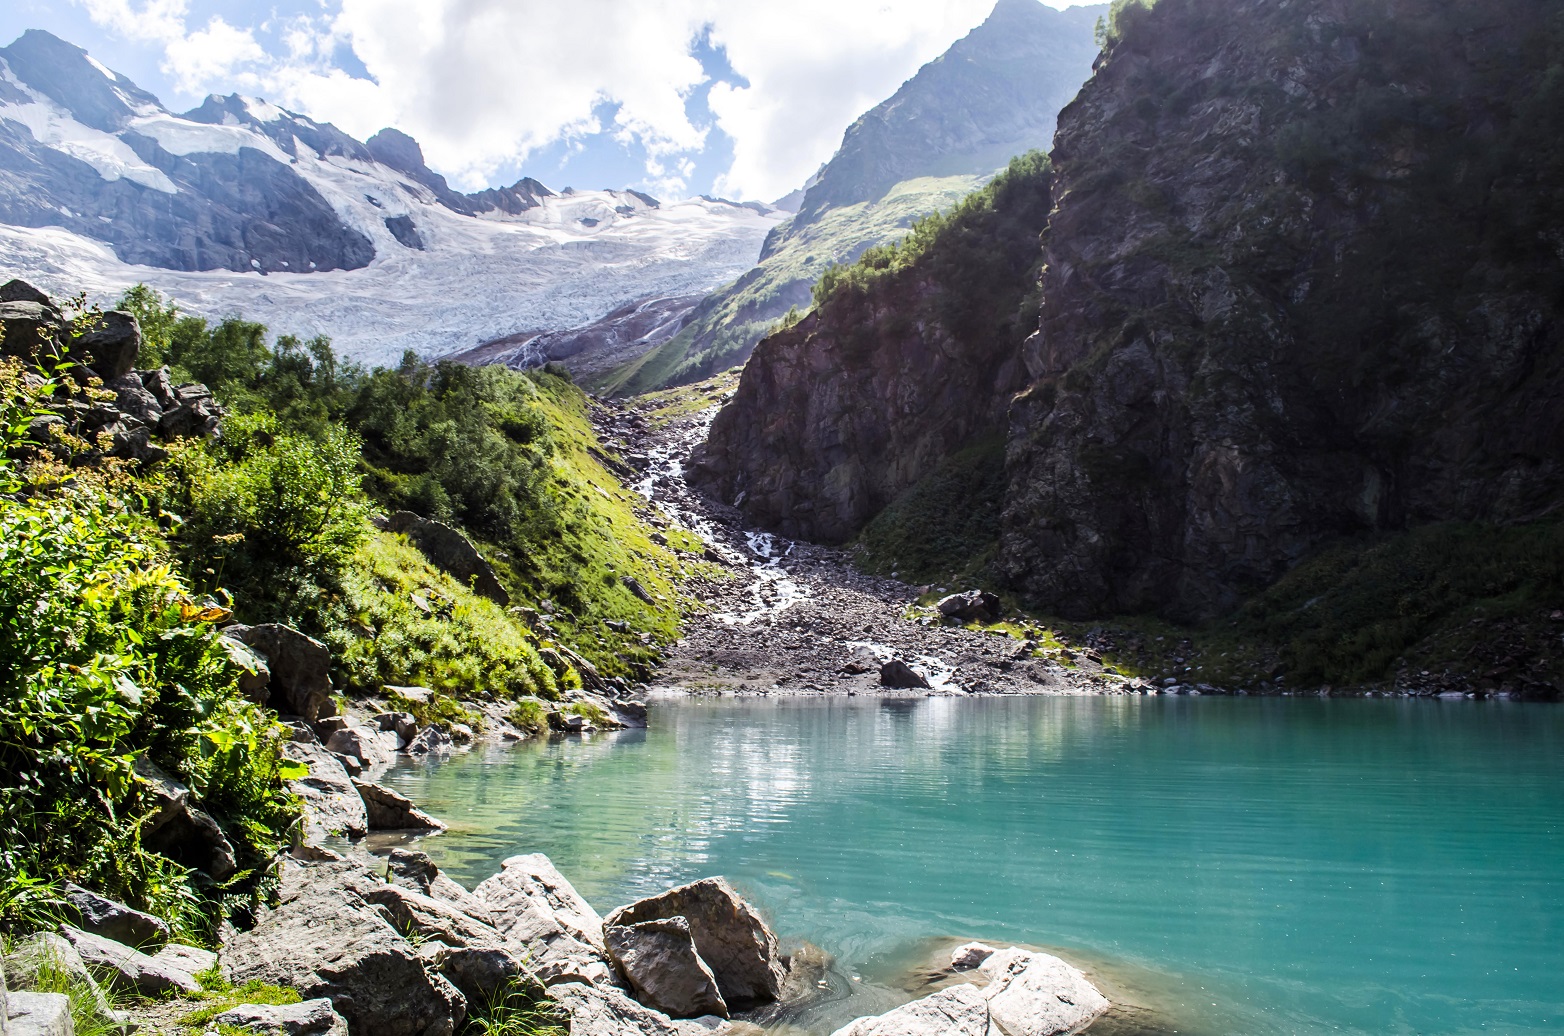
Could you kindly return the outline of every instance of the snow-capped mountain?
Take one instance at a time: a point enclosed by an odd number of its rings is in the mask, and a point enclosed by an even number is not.
[[[704,199],[665,205],[632,191],[552,191],[533,180],[473,194],[458,193],[426,165],[415,140],[390,128],[362,143],[339,130],[253,98],[215,96],[181,116],[69,43],[35,29],[0,51],[0,268],[57,293],[85,290],[105,302],[133,283],[145,282],[169,294],[189,312],[212,317],[240,314],[284,333],[331,335],[343,352],[358,359],[386,363],[410,347],[426,356],[460,350],[504,335],[581,326],[637,298],[707,291],[752,265],[767,232],[785,215]]]

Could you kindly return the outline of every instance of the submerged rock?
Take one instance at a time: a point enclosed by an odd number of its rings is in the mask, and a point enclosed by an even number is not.
[[[1080,971],[1059,958],[1046,954],[1029,952],[1012,947],[989,956],[980,967],[991,983],[983,990],[993,1020],[1007,1036],[1059,1036],[1079,1032],[1112,1005]]]

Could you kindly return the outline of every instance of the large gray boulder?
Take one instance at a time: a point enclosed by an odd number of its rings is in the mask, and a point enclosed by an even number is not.
[[[86,966],[100,982],[105,982],[114,990],[152,996],[181,992],[196,993],[202,988],[191,974],[123,944],[64,925],[59,933],[70,943]]]
[[[691,1018],[706,1015],[728,1016],[729,1012],[711,970],[697,953],[688,922],[684,917],[671,917],[625,926],[608,926],[604,935],[609,957],[626,977],[641,1003],[675,1018]]]
[[[237,1006],[217,1016],[212,1022],[217,1026],[225,1026],[268,1036],[348,1036],[349,1030],[346,1020],[333,1009],[331,1001],[325,997],[287,1005],[267,1005],[249,1004]]]
[[[1008,1036],[1062,1036],[1080,1031],[1109,1009],[1110,1003],[1079,970],[1057,957],[1011,947],[994,953],[980,965],[980,970],[991,982],[982,990],[995,1024]]]
[[[606,958],[602,919],[543,854],[528,854],[505,859],[501,871],[477,886],[472,893],[489,907],[497,928],[508,940],[526,947],[535,966],[574,956]]]
[[[231,636],[224,635],[217,638],[217,645],[223,652],[230,666],[239,673],[238,682],[240,692],[249,700],[258,705],[267,705],[271,673],[266,660],[257,652],[241,641]]]
[[[66,917],[80,930],[138,948],[161,945],[167,941],[170,933],[168,925],[158,918],[107,898],[73,883],[68,883],[63,891]]]
[[[442,976],[427,971],[417,951],[359,891],[384,883],[351,864],[285,865],[278,906],[262,912],[251,931],[233,934],[223,951],[236,985],[253,980],[296,988],[304,998],[327,997],[347,1021],[353,1036],[451,1036],[466,1016],[466,998]]]
[[[1005,1036],[1000,1031],[991,1029],[989,1005],[980,992],[968,983],[941,990],[882,1015],[858,1018],[834,1032],[831,1036]]]
[[[523,987],[540,994],[544,988],[527,968],[519,953],[502,946],[463,946],[459,947],[441,947],[432,957],[435,968],[461,992],[470,1004],[490,1004],[496,1002],[514,988]]]
[[[311,844],[334,834],[354,838],[362,837],[369,829],[365,803],[339,759],[320,745],[291,741],[283,745],[282,754],[289,759],[309,766],[308,776],[287,782],[288,788],[300,797],[304,806],[305,841]]]
[[[609,926],[627,926],[658,919],[686,917],[696,950],[714,975],[723,998],[730,1010],[742,1010],[779,999],[786,968],[776,937],[758,914],[721,876],[699,880],[618,909],[606,919]]]
[[[364,803],[370,830],[394,830],[445,831],[445,825],[417,808],[410,799],[395,791],[370,782],[353,779],[353,783]]]
[[[362,890],[360,894],[365,901],[382,908],[398,931],[421,940],[435,940],[452,947],[498,946],[505,940],[495,928],[467,916],[454,905],[397,885],[379,882]]]
[[[74,1036],[75,1032],[69,999],[65,994],[16,991],[4,995],[3,1009],[0,1013],[7,1019],[0,1026],[0,1032],[8,1036]]]
[[[141,330],[135,316],[126,311],[108,311],[98,316],[85,331],[78,336],[72,352],[107,384],[131,372],[135,366],[140,353],[142,342]]]
[[[285,625],[270,623],[253,626],[234,625],[224,630],[224,635],[239,641],[261,655],[268,665],[271,674],[270,689],[281,699],[275,703],[281,711],[286,710],[312,722],[335,715],[336,708],[331,696],[331,655],[325,645]]]
[[[880,682],[882,686],[893,689],[929,689],[931,685],[926,677],[912,668],[904,660],[893,658],[883,663],[880,669]]]
[[[116,394],[115,407],[124,414],[150,427],[156,427],[162,417],[162,408],[157,399],[145,386],[140,375],[133,371],[112,379],[106,379],[105,387]]]
[[[387,882],[394,884],[452,904],[473,919],[494,927],[495,921],[487,905],[458,882],[441,872],[429,856],[421,851],[398,848],[392,850],[387,859]]]
[[[586,984],[568,983],[549,987],[549,995],[569,1015],[571,1036],[686,1036],[685,1032],[667,1016],[637,1002],[619,990]]]
[[[952,594],[938,601],[936,607],[943,617],[965,622],[976,621],[990,621],[998,618],[1002,610],[1000,599],[990,592],[979,590],[970,590],[965,592]]]
[[[331,733],[325,743],[327,749],[335,754],[355,759],[363,770],[372,772],[389,766],[395,759],[396,750],[394,746],[397,739],[394,733],[383,732],[367,724],[349,721],[341,728]]]
[[[467,537],[458,531],[442,523],[424,518],[410,511],[398,511],[391,515],[387,523],[388,530],[406,535],[433,565],[480,594],[502,605],[509,605],[509,596],[500,583],[492,567]]]

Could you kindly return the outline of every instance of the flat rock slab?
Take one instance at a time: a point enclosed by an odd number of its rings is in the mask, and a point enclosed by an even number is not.
[[[214,1020],[215,1025],[232,1027],[269,1036],[347,1036],[349,1030],[346,1020],[334,1010],[330,999],[318,998],[291,1005],[240,1005],[217,1016]]]
[[[61,926],[60,933],[72,946],[88,968],[101,981],[106,981],[113,989],[153,996],[173,991],[192,993],[199,992],[202,988],[191,974],[123,944],[67,926]]]
[[[754,909],[721,877],[703,879],[623,907],[611,914],[606,923],[611,926],[626,926],[673,917],[686,918],[697,953],[714,975],[723,999],[731,1010],[740,1010],[779,999],[786,970],[776,937]]]
[[[837,1030],[832,1036],[1006,1036],[997,1030],[992,1031],[989,1005],[979,990],[969,984],[962,984],[935,993],[907,1004],[883,1015],[860,1018]]]
[[[477,886],[472,893],[488,907],[497,927],[507,940],[526,947],[534,967],[569,957],[606,958],[602,919],[543,854],[529,854],[505,859],[502,870]]]
[[[688,922],[684,917],[673,917],[624,926],[607,926],[604,935],[610,958],[629,981],[639,1002],[675,1018],[691,1018],[707,1015],[728,1016],[729,1012],[712,971],[697,953]]]
[[[11,991],[6,994],[3,1007],[7,1016],[4,1030],[8,1036],[74,1036],[74,1027],[68,998],[65,994],[21,992]]]

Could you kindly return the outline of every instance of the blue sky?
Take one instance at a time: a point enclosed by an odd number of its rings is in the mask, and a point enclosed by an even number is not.
[[[0,7],[0,39],[7,43],[28,28],[43,28],[87,49],[95,59],[133,79],[176,112],[194,106],[209,92],[256,95],[364,137],[390,124],[418,138],[430,164],[464,189],[507,184],[526,174],[554,188],[636,187],[668,199],[705,193],[768,202],[797,187],[833,152],[848,124],[984,18],[994,0],[666,0],[633,4],[617,0],[290,0],[261,4],[236,0],[6,0]]]

